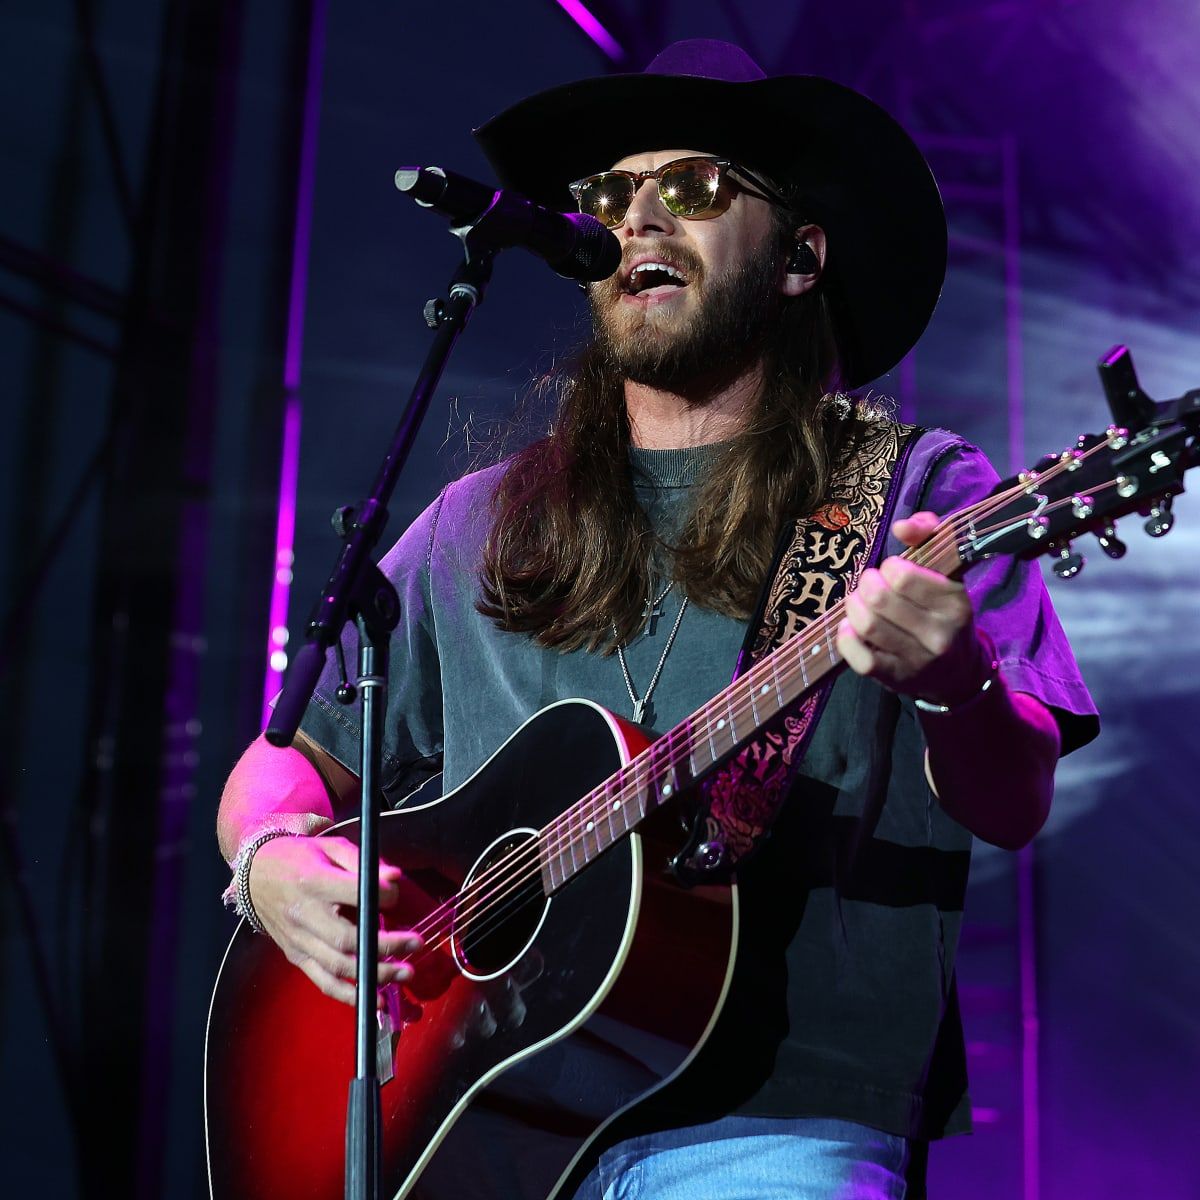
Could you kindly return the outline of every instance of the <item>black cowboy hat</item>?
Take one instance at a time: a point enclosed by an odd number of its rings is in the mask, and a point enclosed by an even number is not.
[[[834,309],[847,385],[860,386],[890,370],[914,346],[932,316],[946,272],[947,232],[942,201],[928,164],[910,136],[880,106],[846,86],[816,76],[767,76],[743,50],[726,42],[693,39],[668,46],[639,74],[617,74],[561,85],[521,100],[474,131],[501,182],[542,204],[565,211],[574,208],[567,183],[609,167],[627,155],[649,150],[686,148],[731,158],[766,175],[796,200],[796,213],[827,230],[829,245],[825,280]]]

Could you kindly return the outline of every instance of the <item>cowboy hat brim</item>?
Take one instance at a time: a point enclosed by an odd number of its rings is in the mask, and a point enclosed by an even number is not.
[[[942,201],[928,164],[912,139],[885,110],[853,90],[817,76],[785,76],[736,82],[699,76],[643,73],[610,75],[557,86],[519,101],[474,131],[501,183],[544,205],[566,211],[574,208],[567,183],[607,168],[630,154],[663,149],[691,149],[735,159],[796,193],[798,215],[825,228],[829,245],[825,279],[834,308],[847,385],[860,386],[890,371],[915,344],[928,324],[943,284],[947,254],[947,231]]]

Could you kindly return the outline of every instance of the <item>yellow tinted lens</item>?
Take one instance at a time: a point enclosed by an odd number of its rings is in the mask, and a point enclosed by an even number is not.
[[[611,173],[594,176],[582,182],[577,193],[577,200],[580,211],[595,218],[610,227],[618,225],[624,218],[634,195],[634,182],[627,177]]]
[[[664,206],[675,215],[686,217],[697,216],[713,208],[717,202],[717,195],[720,184],[720,168],[716,163],[706,160],[692,159],[669,165],[660,178],[659,191]]]

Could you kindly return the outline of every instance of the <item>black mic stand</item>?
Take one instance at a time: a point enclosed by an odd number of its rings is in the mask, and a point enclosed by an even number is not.
[[[360,762],[361,816],[358,890],[356,1012],[356,1074],[350,1085],[347,1116],[345,1191],[346,1200],[378,1200],[381,1164],[381,1103],[375,1051],[379,910],[378,815],[377,804],[387,697],[388,642],[400,619],[399,595],[375,564],[373,553],[387,521],[387,507],[454,345],[475,308],[482,302],[495,255],[504,243],[504,231],[493,237],[486,213],[475,222],[461,225],[451,231],[463,241],[464,260],[452,279],[447,298],[431,300],[425,307],[425,319],[437,331],[368,497],[355,507],[338,509],[333,524],[343,544],[332,573],[312,611],[304,645],[292,663],[265,736],[273,746],[290,746],[328,656],[349,619],[355,621],[360,638],[358,690],[362,693]],[[353,702],[355,689],[343,685],[337,697],[344,703]]]

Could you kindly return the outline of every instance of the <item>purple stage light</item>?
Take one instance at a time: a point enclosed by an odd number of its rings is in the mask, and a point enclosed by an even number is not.
[[[277,511],[276,551],[271,591],[267,661],[263,700],[263,727],[269,719],[271,702],[279,692],[287,665],[288,613],[294,556],[294,537],[299,461],[302,405],[299,392],[307,286],[322,72],[326,34],[326,0],[316,0],[312,10],[298,179],[284,368],[285,405]]]
[[[289,389],[286,396],[277,513],[276,547],[269,614],[269,635],[267,651],[267,668],[264,686],[262,723],[265,728],[271,713],[271,702],[282,687],[283,676],[288,663],[288,610],[293,573],[296,500],[300,451],[301,405],[298,393]]]
[[[626,57],[625,51],[594,15],[578,0],[555,0],[567,14],[598,47],[612,60],[619,63],[624,61]]]

